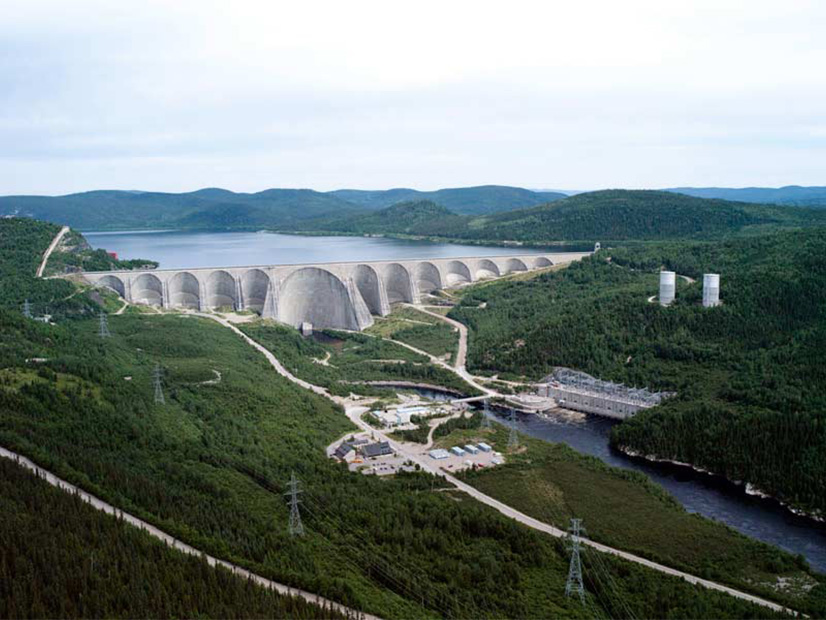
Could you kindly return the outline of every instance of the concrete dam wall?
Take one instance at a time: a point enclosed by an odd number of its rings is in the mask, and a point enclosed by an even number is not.
[[[590,253],[542,254],[414,260],[332,263],[215,268],[96,272],[86,272],[83,277],[92,285],[111,288],[128,302],[167,308],[251,310],[295,327],[307,321],[320,328],[360,330],[373,324],[373,315],[384,316],[390,312],[390,305],[397,302],[420,303],[423,296],[430,292],[518,272],[524,272],[579,260]]]

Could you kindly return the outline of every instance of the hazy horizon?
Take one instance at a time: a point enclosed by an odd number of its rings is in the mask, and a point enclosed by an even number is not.
[[[486,2],[422,2],[407,7],[378,2],[310,2],[301,4],[77,0],[8,0],[0,20],[0,98],[0,194],[60,195],[109,187],[174,193],[215,186],[248,193],[276,187],[319,189],[412,187],[424,190],[492,184],[522,187],[620,188],[813,186],[826,184],[826,123],[823,112],[826,95],[826,5],[806,1],[586,2],[574,4],[516,1],[507,6]]]

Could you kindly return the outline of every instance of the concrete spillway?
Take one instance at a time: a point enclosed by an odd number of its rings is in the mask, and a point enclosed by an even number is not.
[[[331,263],[193,269],[87,272],[83,277],[93,285],[111,288],[128,302],[170,308],[252,310],[295,327],[307,322],[322,328],[361,330],[373,324],[373,315],[384,316],[390,312],[390,305],[397,302],[420,303],[422,296],[430,292],[518,272],[524,272],[579,260],[591,253],[554,253],[416,260]]]

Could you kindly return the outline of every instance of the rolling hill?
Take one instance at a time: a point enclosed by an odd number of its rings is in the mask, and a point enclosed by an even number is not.
[[[367,213],[405,201],[431,199],[458,213],[475,215],[533,206],[560,198],[562,194],[532,192],[521,188],[496,186],[485,186],[422,192],[410,188],[382,191],[340,190],[325,193],[307,189],[271,189],[256,193],[238,193],[219,188],[209,188],[183,193],[101,190],[61,196],[0,196],[0,216],[24,216],[68,225],[81,230],[100,230],[170,228],[239,229],[261,228],[292,229],[300,227],[301,222],[308,219]]]
[[[782,207],[697,198],[669,192],[640,190],[607,190],[580,194],[540,206],[482,216],[465,216],[452,212],[429,201],[405,203],[403,209],[393,207],[367,215],[356,215],[308,220],[303,223],[307,230],[364,234],[397,234],[488,241],[515,241],[541,243],[559,241],[612,241],[719,238],[767,229],[804,227],[826,223],[826,213],[818,210],[789,207]]]
[[[675,192],[703,198],[716,198],[746,202],[772,204],[794,205],[826,208],[826,187],[819,187],[786,186],[778,188],[749,187],[745,188],[720,188],[716,187],[700,188],[686,187],[670,188],[664,191]]]
[[[487,185],[485,186],[445,189],[427,192],[404,188],[399,188],[381,191],[349,190],[337,190],[330,193],[338,197],[366,208],[379,209],[401,202],[433,201],[458,214],[469,215],[480,215],[535,206],[566,198],[565,194],[557,192],[538,192],[516,187]]]

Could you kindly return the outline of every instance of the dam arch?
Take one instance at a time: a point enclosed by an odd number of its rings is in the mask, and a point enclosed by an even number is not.
[[[475,262],[475,277],[477,280],[488,279],[498,277],[501,275],[499,268],[496,263],[489,259],[481,259]]]
[[[551,260],[545,257],[540,256],[533,260],[532,268],[537,269],[553,266],[553,264]]]
[[[505,265],[504,274],[511,274],[509,273],[528,271],[527,265],[521,260],[517,258],[510,258],[505,261]]]
[[[354,330],[360,330],[355,310],[345,285],[338,277],[329,271],[315,267],[304,267],[295,271],[282,282],[278,294],[278,321],[297,328],[304,322],[312,323],[314,327]]]
[[[385,267],[384,276],[386,294],[389,304],[402,302],[413,303],[416,301],[411,279],[410,274],[406,268],[398,263],[391,263]]]
[[[96,286],[109,288],[119,294],[120,296],[125,298],[125,286],[123,282],[119,277],[112,275],[107,275],[97,281]]]
[[[234,309],[237,308],[237,291],[235,278],[228,272],[224,270],[218,270],[212,272],[209,276],[206,283],[206,296],[207,306],[211,308],[230,307]]]
[[[435,290],[439,290],[443,288],[441,275],[438,268],[431,262],[425,261],[417,264],[414,271],[417,288],[420,292],[428,293]]]
[[[153,274],[143,273],[133,280],[131,287],[132,300],[135,302],[153,306],[163,306],[163,285],[160,279]]]
[[[382,284],[375,269],[367,264],[360,264],[355,267],[353,274],[353,279],[358,290],[370,313],[376,315],[384,315],[384,310],[382,303],[381,286]]]
[[[179,272],[170,279],[168,285],[169,305],[173,307],[179,307],[200,309],[200,284],[197,278],[192,274],[188,272]]]
[[[270,276],[262,270],[256,268],[245,271],[241,277],[241,288],[243,307],[245,309],[251,309],[260,313],[263,310],[270,284]]]
[[[459,260],[453,260],[448,262],[445,268],[446,272],[445,283],[449,287],[471,282],[473,278],[469,267],[463,262]]]

